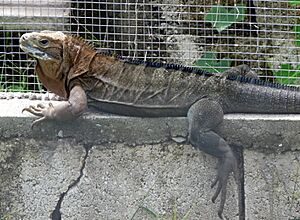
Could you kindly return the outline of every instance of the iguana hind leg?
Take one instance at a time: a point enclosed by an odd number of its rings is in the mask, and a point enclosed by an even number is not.
[[[198,101],[190,107],[187,115],[189,124],[189,142],[195,147],[205,152],[218,158],[219,159],[217,175],[211,186],[213,187],[218,184],[216,191],[212,198],[213,203],[221,192],[221,198],[218,214],[221,219],[222,215],[226,198],[226,189],[229,176],[231,172],[234,172],[236,179],[237,177],[237,161],[234,155],[232,150],[225,140],[212,130],[215,128],[223,121],[223,112],[222,108],[218,102],[206,98]]]

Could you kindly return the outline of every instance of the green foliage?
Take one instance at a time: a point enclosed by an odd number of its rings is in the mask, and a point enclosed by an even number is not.
[[[201,59],[197,60],[195,63],[196,66],[209,72],[216,73],[224,72],[225,71],[230,68],[231,61],[223,59],[220,59],[218,60],[215,52],[208,52],[204,54]]]
[[[300,0],[289,0],[289,3],[292,5],[300,5]]]
[[[219,5],[213,5],[211,9],[206,15],[205,17],[205,21],[208,21],[212,23],[213,27],[217,29],[219,33],[220,32],[224,30],[236,22],[242,21],[245,19],[245,15],[246,7],[242,5],[231,7]]]
[[[4,82],[4,72],[3,74],[4,69],[2,69],[2,71],[0,75],[0,84],[0,92],[24,92],[28,91],[28,78],[26,74],[26,70],[23,70],[19,68],[19,67],[12,63],[11,64],[12,66],[5,65],[6,68],[9,68],[13,70],[13,72],[20,76],[20,81],[16,83],[5,87],[3,84],[4,83],[7,84],[7,82]]]
[[[276,81],[283,84],[299,84],[300,82],[300,64],[298,65],[294,68],[293,67],[291,64],[281,64],[280,66],[280,70],[274,72],[274,76],[276,76]],[[300,19],[298,19],[297,24],[296,23],[294,27],[295,37],[295,45],[299,47],[300,47]],[[300,0],[289,0],[289,3],[294,6],[296,6],[300,5]]]
[[[280,69],[280,70],[274,72],[274,74],[276,77],[276,81],[283,84],[299,84],[300,74],[300,64],[296,66],[295,70],[291,64],[281,64]]]

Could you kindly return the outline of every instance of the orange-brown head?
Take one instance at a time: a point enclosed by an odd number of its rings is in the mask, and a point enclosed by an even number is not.
[[[70,80],[89,71],[89,65],[96,53],[92,47],[84,41],[79,38],[68,35],[58,31],[42,31],[40,32],[34,32],[23,34],[20,39],[20,45],[21,49],[33,57],[37,59],[36,72],[40,81],[49,90],[62,97],[68,98],[70,88],[68,88]]]
[[[62,59],[62,54],[61,52],[63,47],[63,43],[66,37],[65,33],[60,32],[48,31],[41,31],[43,32],[38,32],[26,33],[21,36],[20,41],[20,45],[21,49],[28,53],[30,55],[38,59],[48,61],[53,61],[60,62]]]

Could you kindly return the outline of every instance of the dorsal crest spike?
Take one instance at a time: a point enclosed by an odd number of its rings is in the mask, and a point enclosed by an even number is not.
[[[300,87],[292,86],[284,84],[270,82],[261,80],[262,79],[256,79],[249,77],[243,76],[237,75],[239,76],[227,76],[226,79],[232,81],[236,81],[240,83],[250,84],[262,86],[275,88],[280,89],[288,90],[293,91],[300,91]]]
[[[98,50],[97,53],[106,56],[114,57],[115,58],[126,63],[137,65],[145,65],[146,67],[163,68],[168,69],[179,70],[185,72],[207,76],[205,77],[218,76],[215,74],[199,68],[190,66],[186,66],[181,64],[168,63],[158,62],[145,61],[140,59],[135,59],[131,58],[123,57],[120,55],[116,55],[116,53],[109,51],[104,51]],[[257,85],[281,89],[296,91],[300,91],[300,87],[286,85],[278,83],[274,83],[265,81],[258,79],[255,78],[238,75],[230,75],[226,77],[226,80],[235,81],[241,83]]]
[[[71,35],[72,39],[75,39],[79,44],[87,47],[91,49],[95,50],[95,48],[92,42],[89,42],[87,41],[82,37],[78,35],[73,34]]]
[[[195,67],[185,66],[181,64],[168,63],[158,62],[145,61],[140,59],[125,58],[121,56],[118,56],[118,59],[126,63],[137,65],[144,65],[148,67],[161,68],[169,69],[179,71],[197,74],[202,75],[204,75],[208,77],[213,76],[215,76],[215,74],[199,68]]]

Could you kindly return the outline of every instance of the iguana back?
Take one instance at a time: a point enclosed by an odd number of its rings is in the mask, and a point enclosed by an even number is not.
[[[86,75],[79,76],[75,81],[84,86],[89,100],[89,104],[102,110],[123,115],[140,116],[185,116],[190,106],[198,100],[208,97],[219,102],[226,113],[300,113],[300,94],[297,88],[284,86],[279,84],[269,83],[243,76],[235,77],[230,77],[230,71],[223,75],[215,75],[193,68],[189,68],[182,66],[171,67],[173,65],[166,65],[158,63],[139,62],[136,64],[134,60],[124,60],[100,54],[97,54],[91,65],[93,69]],[[107,68],[99,68],[99,64],[102,66],[107,65]]]
[[[208,73],[197,71],[183,71],[183,68],[177,68],[155,67],[149,63],[145,63],[133,64],[133,61],[124,60],[111,57],[110,59],[111,63],[108,63],[106,58],[106,63],[100,65],[108,65],[110,68],[101,68],[97,67],[104,59],[102,54],[98,54],[91,65],[92,67],[96,66],[95,71],[90,71],[88,75],[84,75],[80,76],[70,83],[77,83],[84,85],[90,105],[95,106],[102,110],[125,115],[140,116],[177,116],[186,115],[188,108],[196,101],[214,92],[212,87],[218,88],[216,84],[218,81],[215,76],[207,77]],[[210,92],[204,88],[211,88]]]

